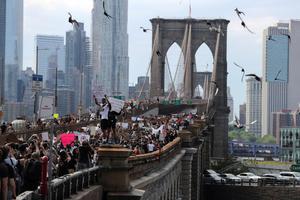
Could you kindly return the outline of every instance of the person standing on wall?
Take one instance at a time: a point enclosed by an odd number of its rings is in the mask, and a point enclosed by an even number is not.
[[[102,97],[101,110],[100,114],[101,116],[101,129],[103,133],[103,143],[107,143],[108,141],[109,134],[110,132],[110,128],[109,124],[108,115],[111,109],[111,105],[106,95],[105,94],[103,99]]]

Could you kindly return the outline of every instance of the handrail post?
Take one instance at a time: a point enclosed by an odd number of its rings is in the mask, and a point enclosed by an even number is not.
[[[130,184],[129,173],[130,167],[128,163],[129,156],[132,154],[132,151],[126,148],[116,145],[106,146],[106,145],[99,148],[98,151],[100,171],[100,183],[103,187],[104,192],[107,194],[106,198],[108,199],[112,198],[113,199],[120,199],[118,200],[127,199],[138,200],[142,197],[144,192],[139,190],[133,190]]]
[[[46,156],[42,157],[42,164],[41,177],[40,188],[40,192],[43,197],[47,196],[47,178],[48,162],[48,158],[49,157]]]

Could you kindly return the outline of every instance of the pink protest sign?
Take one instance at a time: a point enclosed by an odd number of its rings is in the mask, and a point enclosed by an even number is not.
[[[63,133],[65,134],[61,134],[61,138],[60,138],[62,143],[65,148],[67,146],[65,145],[72,144],[70,143],[74,142],[75,138],[75,134],[71,133],[72,134],[67,134]]]

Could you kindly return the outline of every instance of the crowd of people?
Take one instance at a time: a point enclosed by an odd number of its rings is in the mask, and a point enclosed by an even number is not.
[[[93,132],[88,128],[80,128],[69,133],[58,131],[55,134],[51,152],[51,141],[47,140],[41,135],[33,135],[26,141],[20,141],[6,144],[0,148],[0,199],[15,199],[19,193],[29,190],[36,190],[40,184],[42,165],[42,156],[52,157],[52,163],[50,163],[52,171],[52,178],[60,177],[82,169],[89,168],[97,164],[97,156],[96,149],[101,145],[106,145],[117,144],[127,148],[131,149],[134,155],[149,153],[158,150],[162,147],[176,138],[180,129],[188,126],[193,120],[195,116],[191,113],[187,114],[164,116],[157,116],[139,117],[130,115],[134,109],[140,109],[141,104],[135,104],[128,102],[120,112],[113,111],[108,98],[103,98],[100,103],[96,100],[97,109],[88,116],[89,120],[94,120],[93,118],[101,119]],[[78,118],[74,117],[60,119],[55,122],[61,125],[65,124],[78,123]],[[63,136],[76,132],[74,139],[66,143],[63,140]],[[46,126],[48,125],[40,121],[37,126]],[[86,135],[87,140],[83,140],[78,135]],[[144,109],[148,105],[142,105]]]

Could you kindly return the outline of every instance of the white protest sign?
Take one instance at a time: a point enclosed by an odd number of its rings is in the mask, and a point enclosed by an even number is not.
[[[124,107],[125,101],[110,97],[109,96],[109,101],[111,105],[112,109],[111,107],[111,110],[116,112],[119,113],[122,109]]]
[[[48,132],[43,132],[41,133],[42,137],[42,141],[49,141],[49,137]]]
[[[47,118],[52,118],[52,116],[54,109],[54,98],[55,100],[54,96],[42,96],[40,97],[39,106],[39,118],[44,118],[49,119]]]
[[[81,144],[83,141],[89,141],[90,137],[89,135],[85,134],[80,134],[79,136],[78,134],[78,139]]]
[[[128,129],[129,125],[128,123],[122,123],[122,128],[124,129]]]

